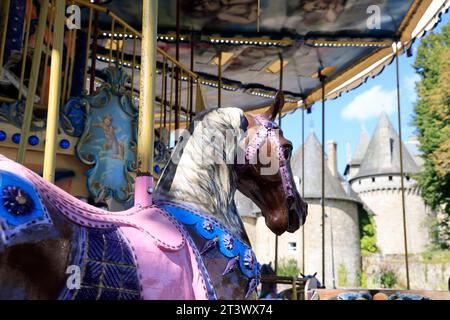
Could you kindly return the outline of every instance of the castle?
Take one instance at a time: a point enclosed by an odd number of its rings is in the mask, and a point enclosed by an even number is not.
[[[401,198],[399,137],[389,120],[387,114],[382,114],[371,138],[366,131],[362,130],[357,147],[345,169],[343,177],[337,171],[336,142],[328,141],[328,155],[324,155],[327,165],[325,169],[325,286],[329,288],[334,287],[354,287],[360,285],[360,277],[362,269],[362,259],[360,251],[360,213],[373,215],[375,224],[378,255],[382,260],[389,256],[404,255],[402,200]],[[278,238],[278,261],[295,260],[299,269],[306,274],[317,273],[318,280],[322,279],[322,220],[321,197],[321,161],[322,147],[315,134],[311,132],[304,144],[304,148],[300,147],[292,157],[291,164],[293,174],[298,183],[298,190],[309,205],[309,213],[305,226],[293,234],[284,234]],[[423,252],[430,241],[427,228],[424,224],[430,212],[425,205],[412,175],[420,171],[420,162],[413,158],[404,143],[402,147],[406,212],[407,240],[409,255]],[[242,195],[237,195],[236,200],[252,245],[261,263],[273,262],[275,258],[275,236],[268,231],[259,210]],[[304,149],[304,168],[302,168],[302,149]],[[300,179],[304,171],[304,180]]]

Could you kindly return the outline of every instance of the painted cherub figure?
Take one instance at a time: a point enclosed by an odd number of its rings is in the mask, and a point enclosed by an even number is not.
[[[103,147],[106,150],[111,150],[113,159],[117,159],[123,161],[124,161],[124,148],[123,144],[118,141],[116,134],[117,128],[112,125],[113,121],[112,115],[108,113],[103,116],[103,119],[99,118],[100,122],[92,125],[93,127],[97,127],[103,129],[106,141]]]

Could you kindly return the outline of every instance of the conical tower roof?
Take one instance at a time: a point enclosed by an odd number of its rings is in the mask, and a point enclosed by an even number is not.
[[[395,174],[400,174],[400,168],[399,136],[390,122],[386,113],[383,113],[380,118],[374,133],[367,148],[367,150],[361,163],[360,169],[357,175],[352,180],[356,178],[378,175]],[[402,149],[404,173],[416,173],[420,170],[404,144],[402,144]]]
[[[305,142],[304,150],[305,154],[304,161],[305,165],[304,176],[305,174],[304,181],[300,181],[305,187],[305,198],[321,198],[322,183],[321,179],[322,173],[322,163],[321,161],[322,147],[315,134],[312,131]],[[359,198],[346,193],[339,178],[332,175],[327,162],[327,157],[325,154],[325,199],[344,199],[359,202]],[[302,179],[302,148],[300,147],[293,156],[291,160],[291,166],[293,175]],[[302,191],[300,186],[299,192],[301,196]]]
[[[358,143],[354,153],[352,156],[350,163],[352,165],[357,165],[361,164],[362,161],[367,150],[370,140],[369,134],[368,134],[367,130],[363,127],[361,131]]]

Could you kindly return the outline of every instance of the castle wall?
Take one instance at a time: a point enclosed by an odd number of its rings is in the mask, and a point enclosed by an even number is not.
[[[403,223],[400,176],[393,175],[389,181],[389,176],[380,176],[357,179],[351,182],[353,190],[358,194],[365,205],[373,212],[376,228],[377,245],[382,254],[404,254]],[[408,250],[411,254],[423,252],[429,240],[428,230],[425,224],[428,215],[428,211],[412,178],[408,181],[405,177],[405,200],[408,246]]]
[[[450,261],[444,257],[440,258],[427,260],[420,255],[411,255],[409,258],[409,270],[410,288],[414,290],[448,290],[448,280],[450,277]],[[403,255],[387,255],[373,254],[362,258],[362,266],[367,278],[367,288],[372,289],[381,287],[380,274],[381,270],[387,266],[395,273],[397,281],[393,288],[402,289],[407,289],[405,260]]]
[[[360,248],[357,204],[351,201],[339,200],[327,200],[325,229],[326,286],[330,288],[333,286],[332,256],[332,249],[334,253],[334,271],[337,287],[353,287],[359,284],[357,276],[360,270]],[[295,259],[300,270],[306,274],[313,274],[317,271],[317,277],[321,281],[322,251],[321,208],[319,200],[305,199],[308,203],[309,213],[305,225],[293,234],[286,233],[278,238],[278,257],[279,265],[290,259]],[[244,225],[249,235],[252,246],[260,263],[267,263],[271,262],[274,267],[275,249],[275,235],[267,228],[263,216],[257,218],[249,218],[255,221],[250,223],[244,219]],[[302,232],[305,236],[305,272],[302,271]],[[333,250],[331,244],[331,224],[333,231]],[[338,270],[341,274],[340,280],[346,280],[339,282]],[[293,249],[292,243],[296,243],[296,250]]]

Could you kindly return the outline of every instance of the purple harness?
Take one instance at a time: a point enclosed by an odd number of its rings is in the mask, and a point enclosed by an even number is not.
[[[280,128],[275,122],[268,120],[263,116],[259,115],[254,118],[261,126],[256,133],[255,137],[250,141],[245,151],[245,164],[236,164],[238,172],[244,172],[251,164],[256,164],[252,162],[256,156],[258,151],[266,141],[271,141],[278,155],[278,158],[280,163],[279,170],[281,177],[284,191],[287,197],[294,197],[294,192],[290,177],[286,159],[282,147],[276,137],[276,130]]]

